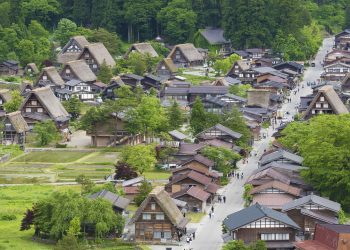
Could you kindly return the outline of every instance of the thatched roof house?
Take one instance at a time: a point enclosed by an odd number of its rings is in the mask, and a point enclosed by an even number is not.
[[[75,60],[67,63],[62,70],[60,74],[61,74],[62,78],[68,80],[75,79],[79,80],[83,82],[93,82],[97,80],[96,76],[89,67],[84,60]]]
[[[136,51],[142,54],[148,54],[153,57],[157,57],[159,56],[157,52],[155,50],[150,43],[134,43],[136,44],[132,44],[132,45],[129,49],[125,55],[126,58],[130,53]]]
[[[36,85],[37,85],[40,87],[51,86],[55,86],[59,87],[63,85],[64,85],[64,81],[58,72],[55,67],[51,66],[49,67],[47,67],[43,68],[35,84]]]
[[[84,36],[75,36],[71,38],[70,39],[67,44],[63,47],[60,53],[58,54],[57,59],[58,63],[63,64],[64,64],[70,61],[76,60],[79,56],[85,46],[89,44],[89,43]]]
[[[86,45],[85,46],[83,50],[78,59],[84,59],[88,64],[93,71],[96,63],[99,68],[104,62],[105,62],[107,66],[112,67],[114,67],[116,63],[112,56],[108,51],[106,48],[103,43],[95,43]]]
[[[175,65],[186,67],[191,66],[198,66],[203,64],[204,60],[204,59],[202,55],[193,44],[189,43],[185,43],[187,44],[181,44],[174,46],[174,47],[169,54],[167,58],[173,59],[172,60]]]

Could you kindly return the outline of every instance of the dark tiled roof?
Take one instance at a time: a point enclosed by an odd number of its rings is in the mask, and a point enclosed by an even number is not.
[[[225,133],[235,139],[238,139],[242,137],[242,134],[241,134],[230,129],[220,124],[216,124],[216,125],[210,128],[209,128],[195,136],[198,137],[205,136],[205,134],[206,132],[211,130],[216,129]]]
[[[246,225],[256,221],[263,218],[267,217],[285,224],[291,227],[297,229],[301,228],[291,219],[285,214],[263,206],[256,204],[249,207],[229,215],[225,218],[223,222],[226,227],[231,231],[236,230]]]
[[[199,143],[200,144],[188,143],[180,143],[179,150],[179,152],[177,153],[184,154],[193,155],[197,154],[198,151],[204,147],[205,147],[205,144]]]
[[[301,165],[303,161],[303,159],[302,157],[284,150],[278,150],[266,155],[265,155],[261,158],[260,163],[261,165],[265,165],[271,162],[275,161],[282,160],[286,159],[286,161],[290,161],[296,164]]]
[[[222,96],[221,97],[221,98],[225,97],[239,101],[243,102],[247,102],[247,99],[233,94],[226,94]]]
[[[101,190],[101,191],[90,195],[89,198],[92,199],[102,198],[110,202],[115,207],[117,207],[124,210],[129,205],[130,201],[130,200],[117,195],[107,190]]]
[[[170,196],[173,198],[177,198],[181,197],[185,195],[188,195],[193,197],[203,202],[206,202],[210,196],[210,193],[209,193],[198,187],[194,186],[189,188],[188,188],[175,193]]]
[[[174,130],[167,132],[172,136],[180,140],[183,140],[187,138],[188,136],[182,133],[177,130]]]
[[[300,210],[301,214],[314,218],[318,220],[326,223],[337,224],[338,222],[338,218],[334,216],[326,215],[328,214],[321,213],[315,210],[302,209]]]
[[[189,88],[189,93],[192,94],[227,94],[229,89],[229,87],[227,86],[215,86],[210,85],[206,86],[193,86]]]
[[[312,195],[305,196],[301,198],[295,200],[289,203],[284,205],[282,211],[288,211],[295,208],[311,203],[315,203],[316,204],[324,207],[330,210],[338,213],[341,208],[340,204],[336,202],[330,200],[316,195],[310,194]]]
[[[214,162],[211,160],[205,157],[200,154],[195,155],[192,159],[191,159],[181,165],[185,165],[191,163],[192,161],[196,161],[208,167],[209,168],[213,167],[214,166]]]

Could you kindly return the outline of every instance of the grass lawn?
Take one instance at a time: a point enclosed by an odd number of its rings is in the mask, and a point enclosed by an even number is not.
[[[52,245],[47,245],[35,242],[31,240],[33,234],[33,230],[23,231],[19,231],[20,224],[24,213],[27,208],[31,208],[32,203],[51,194],[54,191],[61,191],[70,189],[79,192],[81,187],[77,186],[48,186],[35,185],[31,186],[22,186],[4,187],[0,187],[0,216],[4,214],[11,215],[15,215],[17,219],[10,221],[6,221],[0,220],[0,250],[14,249],[19,250],[41,250],[52,249]]]
[[[83,162],[86,163],[103,163],[114,164],[118,159],[119,153],[117,152],[96,152],[89,155],[89,156],[83,159]]]
[[[90,154],[92,153],[90,152],[68,151],[42,151],[38,152],[31,152],[20,157],[14,160],[17,162],[35,162],[54,163],[64,163],[73,162],[81,158]]]
[[[186,214],[186,218],[187,217],[191,219],[190,222],[193,223],[199,223],[205,215],[205,213],[201,212],[198,213],[190,212]]]
[[[167,179],[171,176],[171,172],[165,171],[158,171],[152,170],[154,171],[147,171],[143,173],[145,174],[143,174],[147,180],[162,180]]]
[[[192,82],[193,85],[199,85],[201,82],[206,81],[213,81],[216,79],[214,78],[203,76],[192,75],[184,73],[180,75],[186,78],[186,81]]]

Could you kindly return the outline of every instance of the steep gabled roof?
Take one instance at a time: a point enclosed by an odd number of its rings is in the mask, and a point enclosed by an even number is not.
[[[49,114],[50,118],[56,121],[64,121],[68,120],[70,116],[56,96],[55,96],[50,87],[44,87],[40,88],[37,88],[31,91],[26,98],[21,107],[20,110],[22,110],[25,105],[32,95],[35,95],[36,97],[43,106],[47,111]]]
[[[169,53],[168,58],[171,58],[177,49],[179,49],[187,60],[190,62],[197,61],[203,61],[204,59],[203,57],[198,51],[193,44],[189,43],[185,43],[187,44],[179,44],[173,47],[172,51]]]
[[[153,198],[162,209],[165,214],[169,219],[173,225],[179,228],[184,228],[187,224],[189,222],[188,218],[183,217],[183,215],[170,196],[164,189],[163,187],[159,186],[157,186],[152,190],[148,196],[142,203],[138,209],[135,213],[130,223],[134,223],[139,217],[142,213],[144,209],[152,198]]]
[[[27,123],[21,114],[20,110],[15,112],[9,113],[6,116],[9,120],[16,131],[17,133],[21,133],[29,131],[29,128]]]
[[[164,58],[160,63],[160,65],[163,61],[164,64],[171,73],[175,73],[179,71],[178,70],[176,66],[173,62],[171,58]]]
[[[254,184],[258,184],[260,185],[270,181],[273,180],[277,180],[288,185],[289,185],[291,180],[290,179],[289,177],[279,172],[274,169],[270,168],[269,168],[259,172],[255,173],[249,176],[249,177],[246,182],[254,185]],[[264,182],[261,179],[266,177],[269,177],[271,180],[268,180]]]
[[[134,43],[136,44],[132,44],[132,45],[129,49],[127,53],[127,55],[133,50],[135,50],[142,54],[149,54],[153,57],[157,57],[159,56],[155,50],[150,43]]]
[[[89,82],[96,81],[96,76],[89,67],[84,60],[74,60],[76,61],[71,61],[66,64],[73,72],[77,78],[77,79],[82,81],[85,82]]]
[[[12,98],[11,91],[8,89],[0,89],[0,96],[3,100],[3,101],[7,102],[11,100]]]
[[[333,112],[336,114],[348,114],[349,112],[348,110],[331,85],[326,85],[319,89],[318,92],[314,97],[312,101],[305,112],[303,116],[303,118],[307,117],[311,112],[317,101],[321,95],[325,95],[324,96],[332,108]]]
[[[81,50],[83,50],[85,46],[89,44],[89,43],[84,36],[75,36],[71,38],[70,38],[69,42],[65,45],[57,56],[57,61],[62,64],[66,63],[70,61],[75,60],[79,57],[80,53],[81,52],[65,52],[70,44],[75,41],[78,46]]]
[[[214,166],[214,162],[206,157],[205,157],[200,154],[195,155],[194,157],[187,161],[182,164],[183,165],[189,164],[190,163],[194,161],[198,162],[208,167],[209,168],[213,167]]]
[[[224,30],[220,28],[208,28],[200,30],[201,35],[207,40],[209,44],[214,45],[219,45],[229,43],[229,41],[225,39],[224,34]]]
[[[206,202],[210,196],[210,193],[209,193],[198,187],[194,186],[189,188],[188,188],[172,194],[171,197],[173,198],[177,198],[181,197],[185,195],[188,195],[199,200],[203,202]]]
[[[297,229],[301,228],[290,218],[285,214],[274,210],[264,206],[257,204],[251,206],[229,215],[225,218],[223,222],[226,227],[231,231],[233,231],[258,220],[267,217],[274,220],[278,221],[291,227]]]
[[[96,193],[89,195],[88,198],[93,199],[101,198],[108,201],[112,204],[112,206],[122,209],[126,209],[130,202],[130,200],[113,193],[107,190],[104,189]]]
[[[220,177],[219,176],[216,172],[212,172],[208,170],[204,170],[204,169],[198,166],[194,165],[188,165],[186,166],[182,166],[178,168],[176,168],[172,170],[172,174],[175,175],[182,171],[195,171],[205,175],[209,177],[216,178]]]
[[[35,63],[29,63],[28,62],[27,67],[30,67],[33,71],[34,75],[35,74],[39,73],[39,69],[37,67]]]
[[[282,160],[286,159],[286,161],[290,161],[296,164],[301,165],[303,161],[303,159],[302,157],[295,154],[289,152],[285,150],[277,150],[263,156],[260,161],[260,164],[263,166],[274,161]]]
[[[312,195],[305,196],[301,198],[294,200],[289,203],[285,204],[282,209],[283,212],[285,212],[301,206],[313,203],[326,208],[337,213],[338,213],[341,208],[340,204],[336,202],[330,200],[316,195],[310,194]]]
[[[280,190],[284,192],[292,195],[297,197],[301,196],[301,194],[302,190],[299,188],[291,186],[277,180],[273,180],[257,187],[253,188],[250,193],[251,194],[256,194],[261,192],[267,189],[271,189],[272,188]]]
[[[48,78],[50,78],[54,85],[60,86],[64,85],[64,80],[63,80],[58,72],[55,67],[51,66],[49,67],[47,67],[43,68],[41,73],[38,79],[40,79],[44,73],[45,71],[46,73]]]
[[[104,45],[103,43],[94,43],[92,44],[86,45],[84,49],[79,57],[79,59],[84,59],[80,57],[84,52],[84,50],[88,50],[92,55],[100,66],[104,62],[104,60],[108,67],[113,67],[116,65],[115,61]]]

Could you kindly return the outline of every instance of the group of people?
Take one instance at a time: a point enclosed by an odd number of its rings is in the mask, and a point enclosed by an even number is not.
[[[187,233],[186,241],[188,244],[192,242],[195,238],[195,232],[192,233],[188,234]]]

